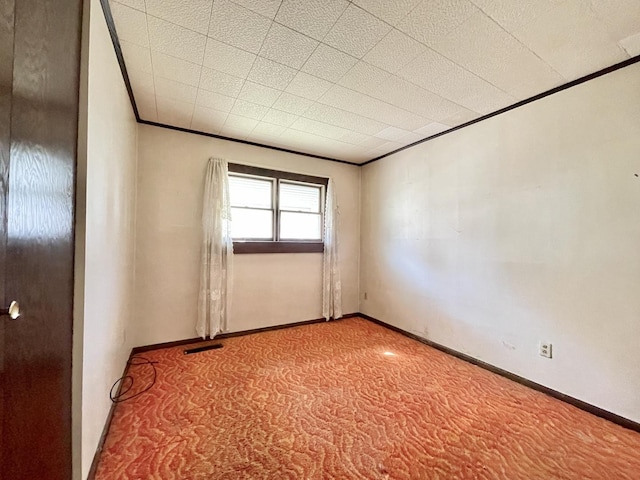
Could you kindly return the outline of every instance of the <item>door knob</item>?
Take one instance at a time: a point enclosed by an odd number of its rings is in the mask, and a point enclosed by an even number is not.
[[[14,320],[19,318],[17,317],[20,317],[20,307],[17,301],[12,301],[10,305],[10,306],[5,308],[0,311],[0,315],[5,315],[9,316],[9,317]]]

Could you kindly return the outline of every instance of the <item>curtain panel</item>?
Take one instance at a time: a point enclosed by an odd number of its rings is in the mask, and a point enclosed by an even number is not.
[[[330,178],[327,187],[325,204],[324,235],[323,276],[323,307],[322,305],[323,316],[326,320],[342,318],[342,302],[341,283],[339,265],[339,253],[338,232],[339,210],[336,198],[334,182]]]
[[[213,338],[216,334],[226,330],[229,318],[232,278],[233,244],[231,236],[231,213],[228,176],[228,164],[226,160],[217,158],[209,158],[206,171],[202,218],[202,234],[200,282],[198,313],[196,329],[198,336],[205,338],[209,336]]]

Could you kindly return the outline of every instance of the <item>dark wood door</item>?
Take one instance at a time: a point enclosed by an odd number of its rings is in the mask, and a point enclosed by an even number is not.
[[[0,0],[0,155],[0,179],[2,187],[0,194],[0,302],[5,306],[14,299],[20,303],[22,316],[15,321],[6,316],[0,317],[0,356],[2,399],[0,406],[0,441],[1,453],[0,474],[1,480],[40,479],[71,479],[71,381],[74,231],[74,204],[82,0]]]

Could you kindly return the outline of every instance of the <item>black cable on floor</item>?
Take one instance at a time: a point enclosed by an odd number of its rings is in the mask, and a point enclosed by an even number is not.
[[[157,377],[157,371],[155,365],[158,361],[152,361],[147,358],[138,356],[134,356],[129,359],[127,363],[127,374],[116,381],[112,386],[109,393],[110,398],[113,403],[119,403],[136,397],[150,390],[155,384]],[[134,383],[134,379],[128,372],[131,367],[139,366],[141,365],[150,365],[153,370],[153,378],[150,384],[140,391],[127,396],[128,393],[132,390]],[[119,393],[115,394],[114,395],[114,390]],[[126,380],[128,384],[124,386]]]

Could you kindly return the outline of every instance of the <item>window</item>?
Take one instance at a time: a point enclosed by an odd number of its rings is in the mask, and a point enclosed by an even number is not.
[[[327,179],[234,164],[229,164],[229,181],[232,216],[232,235],[235,253],[322,252],[324,247],[322,239],[324,198]]]

